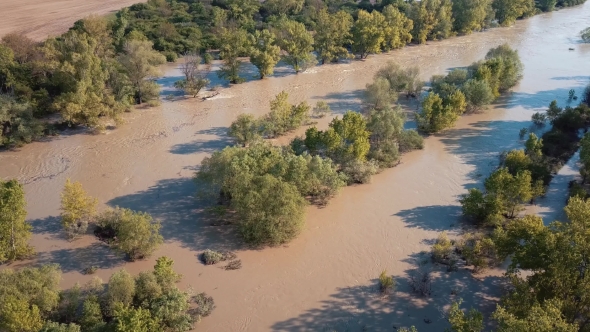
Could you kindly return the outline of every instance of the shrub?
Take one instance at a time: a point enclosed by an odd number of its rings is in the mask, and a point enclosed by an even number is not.
[[[349,185],[356,183],[362,184],[369,183],[373,175],[377,174],[379,167],[375,161],[368,161],[352,160],[343,165],[342,171],[347,177]]]
[[[260,137],[260,125],[253,115],[249,114],[240,114],[236,120],[231,124],[228,132],[228,136],[234,138],[235,142],[243,146],[246,146],[259,139]]]
[[[80,182],[72,182],[68,178],[61,196],[61,219],[62,225],[68,237],[72,238],[86,232],[88,224],[96,214],[96,210],[97,200],[89,196],[84,190]]]
[[[316,118],[322,118],[326,116],[329,116],[332,112],[329,105],[324,101],[318,101],[312,111],[312,116]]]
[[[206,64],[211,64],[213,60],[213,56],[209,53],[205,53],[203,56],[203,62]]]
[[[178,56],[176,52],[170,51],[163,51],[165,52],[161,52],[165,57],[167,62],[175,63],[178,58]]]
[[[424,140],[422,136],[415,130],[404,130],[401,134],[399,140],[399,151],[403,153],[408,152],[413,150],[422,149],[424,148]]]
[[[117,304],[128,305],[132,303],[135,293],[135,280],[126,270],[121,270],[114,273],[110,278],[108,283],[107,292],[104,294],[105,312],[108,317],[114,316]]]
[[[266,115],[262,121],[263,132],[266,137],[272,138],[283,135],[288,132],[296,129],[302,125],[308,120],[310,108],[305,101],[297,105],[292,105],[288,103],[288,95],[285,91],[281,91],[270,104],[271,112]]]
[[[488,268],[498,264],[499,260],[495,244],[491,238],[481,233],[466,233],[458,243],[458,249],[468,265],[473,265],[474,269],[473,268],[474,273],[478,273]]]
[[[448,238],[446,232],[442,232],[437,239],[431,250],[432,257],[435,262],[440,263],[447,264],[449,259],[453,252],[453,246],[451,242]]]
[[[450,96],[443,98],[438,94],[431,92],[424,98],[420,112],[416,116],[418,126],[422,131],[430,133],[435,133],[453,126],[458,118],[464,111],[466,106],[465,97],[461,91],[458,90],[448,95]]]
[[[380,275],[379,278],[379,282],[380,290],[382,294],[388,294],[393,291],[394,291],[395,287],[395,282],[392,276],[387,275],[387,271],[383,270]]]
[[[233,260],[229,262],[225,267],[226,270],[236,270],[241,269],[242,265],[241,260]]]
[[[429,296],[431,293],[431,285],[432,279],[430,270],[420,268],[414,271],[410,276],[410,285],[413,291],[421,296]]]
[[[468,109],[471,111],[478,111],[493,101],[495,97],[491,88],[487,82],[479,80],[470,79],[461,87],[461,91],[464,93],[467,104]]]
[[[580,34],[583,41],[587,43],[590,43],[590,27],[581,31]]]
[[[142,259],[151,255],[163,241],[163,239],[159,232],[160,228],[160,223],[154,221],[152,217],[146,213],[133,211],[128,209],[116,207],[115,209],[111,209],[104,212],[98,217],[96,234],[100,237],[106,238],[115,249],[127,254],[130,260]]]
[[[519,132],[519,139],[520,137],[521,141],[528,132],[528,129],[526,128],[521,128]]]
[[[210,315],[212,311],[216,308],[213,298],[209,296],[205,293],[200,293],[193,297],[193,300],[197,307],[192,310],[193,317],[195,317],[195,321],[199,321],[202,317],[206,317]]]
[[[202,256],[202,260],[205,265],[213,265],[225,260],[225,257],[223,253],[208,249],[203,252]]]
[[[93,274],[98,270],[98,266],[94,266],[95,265],[85,268],[83,272],[88,275]]]

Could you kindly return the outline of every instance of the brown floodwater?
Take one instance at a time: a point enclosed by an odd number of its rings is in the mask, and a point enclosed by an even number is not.
[[[371,331],[390,331],[394,327],[414,325],[421,331],[443,331],[447,324],[443,313],[453,299],[463,298],[466,304],[490,313],[502,289],[501,269],[473,277],[465,268],[449,273],[429,264],[426,252],[441,230],[454,234],[462,230],[457,197],[480,183],[497,165],[499,151],[523,147],[517,133],[524,127],[540,132],[530,121],[531,114],[546,107],[554,99],[565,106],[569,90],[574,88],[579,96],[590,79],[590,45],[581,44],[578,32],[590,24],[590,4],[574,8],[537,16],[508,27],[408,48],[348,63],[320,66],[298,76],[281,66],[274,77],[229,87],[222,85],[217,96],[208,100],[164,101],[161,107],[137,110],[125,116],[126,124],[99,136],[76,130],[49,140],[0,153],[0,178],[19,178],[25,185],[29,219],[35,228],[32,243],[39,254],[36,260],[13,265],[60,263],[64,272],[62,287],[92,278],[81,273],[90,266],[100,266],[96,274],[105,280],[117,269],[125,268],[134,274],[151,267],[158,256],[166,255],[175,260],[176,269],[184,275],[181,285],[214,296],[218,309],[196,326],[199,331],[357,331],[364,327]],[[525,65],[524,78],[514,91],[485,112],[461,118],[452,130],[426,138],[425,149],[404,155],[401,165],[375,176],[371,184],[347,187],[324,208],[309,207],[303,234],[286,246],[256,250],[243,247],[228,227],[213,226],[194,197],[196,187],[191,178],[203,158],[229,144],[226,129],[239,113],[263,114],[269,111],[269,101],[283,89],[289,93],[291,102],[327,100],[337,116],[347,110],[359,110],[362,90],[379,68],[392,59],[403,66],[419,66],[424,79],[483,58],[488,49],[506,42],[518,50]],[[91,195],[98,198],[102,208],[116,205],[149,212],[161,221],[165,243],[150,260],[128,263],[90,236],[69,243],[61,236],[59,224],[59,194],[67,177],[81,182]],[[575,159],[555,179],[546,198],[530,209],[549,221],[562,216],[568,180],[576,176]],[[197,256],[206,249],[235,250],[244,267],[229,272],[218,266],[202,266]],[[420,265],[433,271],[432,296],[425,299],[411,294],[407,277]],[[376,279],[383,269],[394,275],[398,283],[397,291],[390,297],[378,296]],[[161,83],[168,88],[180,73],[171,65]],[[248,78],[255,74],[247,65]],[[328,118],[318,124],[326,127]]]

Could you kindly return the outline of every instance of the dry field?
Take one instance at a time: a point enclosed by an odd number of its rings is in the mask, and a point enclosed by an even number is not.
[[[116,12],[119,9],[142,1],[140,0],[2,0],[2,11],[0,15],[0,37],[11,32],[22,32],[31,38],[39,41],[44,39],[49,36],[61,34],[66,31],[72,26],[74,22],[91,14],[104,15]]]

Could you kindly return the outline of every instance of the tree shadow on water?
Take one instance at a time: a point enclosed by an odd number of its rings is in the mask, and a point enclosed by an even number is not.
[[[523,148],[524,142],[519,139],[518,135],[521,128],[530,126],[530,122],[526,121],[480,121],[471,125],[471,128],[456,128],[450,129],[438,135],[442,143],[446,145],[446,150],[452,154],[458,156],[467,164],[474,167],[467,175],[472,181],[465,184],[466,189],[473,187],[474,183],[478,184],[498,166],[500,153],[504,151]]]
[[[361,89],[349,91],[330,93],[322,97],[313,97],[318,101],[326,101],[334,114],[339,115],[343,114],[347,111],[360,111],[362,104],[362,100],[365,90]],[[313,103],[312,107],[316,105]]]
[[[56,263],[60,265],[62,271],[65,273],[74,271],[81,272],[85,269],[95,266],[102,269],[106,269],[116,267],[125,263],[124,257],[101,242],[96,242],[86,247],[62,249],[44,252],[38,255],[34,265],[42,265]]]
[[[161,233],[165,241],[177,241],[184,247],[197,251],[201,251],[209,248],[217,250],[237,250],[241,248],[240,242],[237,238],[232,227],[228,225],[220,226],[213,226],[214,221],[206,209],[207,205],[195,198],[196,186],[192,178],[178,178],[176,179],[165,179],[144,191],[112,199],[107,204],[111,206],[117,206],[149,213],[161,222]]]
[[[37,219],[27,221],[32,227],[33,234],[48,235],[55,237],[59,237],[62,232],[62,227],[59,216],[48,216],[48,217]]]
[[[420,331],[443,331],[449,327],[446,317],[446,312],[453,301],[460,298],[464,300],[462,307],[467,309],[473,307],[483,312],[486,316],[494,309],[496,302],[494,298],[490,298],[488,294],[498,292],[503,283],[503,278],[490,276],[479,279],[474,278],[468,271],[448,272],[441,271],[440,267],[432,267],[422,266],[432,270],[432,292],[430,296],[422,297],[412,291],[409,276],[415,272],[416,268],[407,269],[403,277],[394,277],[396,284],[395,292],[385,296],[380,293],[377,279],[371,280],[368,284],[349,287],[339,288],[327,299],[323,300],[319,306],[308,310],[296,317],[275,323],[271,328],[274,331],[283,331],[287,332],[302,331],[395,331],[400,328],[414,326]]]
[[[198,139],[191,142],[174,145],[170,150],[171,153],[176,154],[188,154],[204,152],[207,153],[212,153],[233,144],[233,140],[227,136],[228,127],[213,127],[195,132],[195,135],[202,135],[209,136],[208,138]]]
[[[451,229],[460,217],[461,213],[461,207],[459,206],[445,205],[447,206],[439,205],[433,206],[424,206],[400,211],[394,215],[401,218],[409,227],[429,230],[442,231]]]

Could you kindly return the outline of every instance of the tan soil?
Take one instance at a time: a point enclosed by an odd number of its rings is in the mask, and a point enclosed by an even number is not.
[[[0,37],[11,32],[20,32],[35,40],[40,41],[45,39],[49,36],[56,36],[66,31],[72,26],[74,22],[87,16],[92,14],[97,15],[105,15],[113,13],[120,9],[142,1],[138,0],[85,0],[81,1],[71,0],[2,0],[2,10],[0,14]]]
[[[40,254],[35,261],[16,265],[60,262],[64,271],[63,287],[91,278],[82,274],[84,267],[99,265],[97,275],[106,280],[117,269],[124,268],[134,273],[150,268],[158,256],[166,255],[175,260],[177,270],[185,276],[180,286],[207,292],[215,298],[217,309],[196,327],[201,331],[359,331],[364,326],[370,331],[391,331],[393,327],[415,325],[421,331],[443,331],[447,324],[442,313],[452,299],[462,297],[467,306],[474,306],[488,313],[493,309],[501,288],[501,270],[473,277],[466,269],[449,274],[434,266],[433,296],[419,299],[409,291],[407,277],[426,256],[422,254],[443,229],[455,233],[461,231],[457,198],[469,188],[479,185],[496,165],[499,151],[523,146],[518,137],[519,128],[531,126],[530,116],[556,99],[563,105],[571,88],[579,95],[590,78],[590,46],[579,44],[578,31],[590,25],[590,3],[580,7],[534,17],[510,27],[407,48],[360,61],[318,67],[307,73],[296,75],[281,66],[276,77],[221,89],[220,95],[203,102],[192,99],[163,103],[161,108],[134,111],[126,116],[127,124],[102,136],[75,132],[0,154],[0,178],[16,177],[25,184],[29,216],[34,228],[33,244]],[[394,60],[404,66],[418,65],[424,79],[482,58],[488,49],[506,42],[518,49],[525,65],[524,78],[511,94],[485,112],[460,118],[455,128],[426,139],[425,149],[405,155],[401,165],[375,176],[372,184],[346,188],[324,208],[309,207],[305,228],[300,237],[285,247],[252,250],[242,247],[227,227],[213,227],[194,198],[196,188],[191,178],[202,159],[230,143],[224,132],[237,115],[245,112],[261,115],[269,111],[268,101],[285,89],[293,102],[326,100],[339,115],[348,109],[359,110],[362,91],[377,69],[387,61]],[[59,195],[66,178],[77,180],[105,205],[116,205],[147,211],[162,220],[165,243],[150,260],[127,263],[89,236],[70,243],[61,238],[58,219]],[[203,266],[197,257],[206,248],[235,250],[244,267],[238,271],[225,271],[219,266]],[[398,280],[398,291],[389,298],[381,298],[376,289],[376,278],[384,268]],[[545,198],[532,211],[541,210],[548,221],[559,214],[566,200]],[[178,72],[170,69],[161,83],[169,86]],[[321,125],[325,127],[330,119],[322,119]]]

